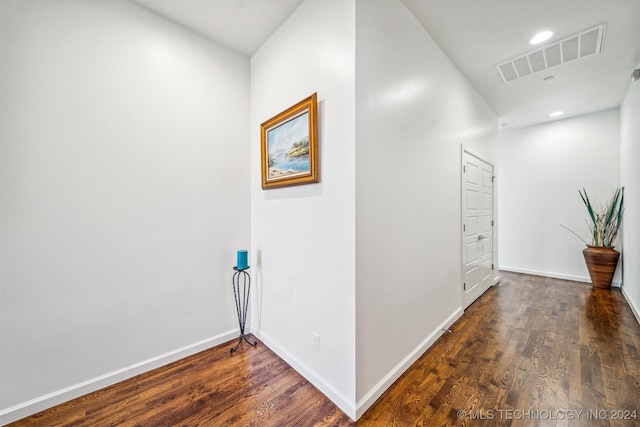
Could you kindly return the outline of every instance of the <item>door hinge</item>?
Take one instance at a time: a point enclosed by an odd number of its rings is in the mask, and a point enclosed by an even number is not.
[[[491,182],[494,183],[496,176],[492,176],[491,178]]]
[[[463,173],[466,173],[466,165],[463,165]]]
[[[494,220],[491,221],[491,225],[493,228],[494,224]]]
[[[494,265],[492,262],[491,266],[491,270],[492,270],[496,269],[494,267]]]
[[[463,224],[463,231],[466,231],[466,224]]]
[[[463,282],[463,290],[466,290],[466,283]]]

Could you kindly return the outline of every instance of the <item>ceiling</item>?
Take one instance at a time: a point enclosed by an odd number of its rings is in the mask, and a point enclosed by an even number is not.
[[[511,128],[565,118],[619,106],[629,86],[632,72],[640,62],[640,0],[401,0],[458,68],[478,91],[498,116],[502,127]],[[251,57],[269,37],[295,10],[304,0],[135,0],[136,2],[243,54]],[[602,52],[559,65],[506,83],[502,83],[493,66],[602,23],[606,23]],[[541,30],[553,30],[554,36],[542,45],[529,45],[530,38]],[[549,113],[560,110],[565,114],[558,118],[550,118]]]
[[[134,0],[135,2],[238,52],[251,57],[262,45],[295,10],[305,0]]]
[[[473,85],[498,115],[500,124],[508,128],[550,121],[549,114],[555,111],[565,111],[559,119],[620,106],[631,81],[631,74],[640,62],[640,0],[402,0],[443,50]],[[539,47],[559,40],[606,22],[602,52],[576,60],[506,83],[501,82],[492,66],[535,49],[528,41],[537,33],[544,30],[553,31],[554,35]],[[543,80],[549,76],[555,76],[550,80]]]

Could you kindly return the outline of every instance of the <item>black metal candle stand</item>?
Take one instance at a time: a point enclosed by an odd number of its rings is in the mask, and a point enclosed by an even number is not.
[[[239,270],[238,267],[234,267],[235,272],[233,276],[233,287],[240,332],[236,346],[229,351],[233,354],[239,347],[243,340],[251,346],[257,346],[257,340],[252,343],[247,339],[245,332],[245,327],[249,301],[250,297],[250,291],[251,281],[249,273],[246,271],[249,267],[248,266]]]

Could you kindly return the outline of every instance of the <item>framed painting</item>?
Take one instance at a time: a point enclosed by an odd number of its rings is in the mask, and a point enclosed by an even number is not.
[[[317,139],[317,94],[315,93],[265,122],[261,126],[261,154],[262,188],[267,189],[319,182],[319,169]]]

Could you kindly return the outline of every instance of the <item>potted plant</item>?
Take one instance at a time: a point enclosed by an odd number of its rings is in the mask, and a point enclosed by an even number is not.
[[[588,246],[583,251],[584,258],[594,287],[609,289],[616,269],[620,253],[614,249],[614,243],[622,222],[624,197],[624,188],[617,188],[612,198],[603,206],[599,210],[595,210],[584,188],[579,193],[589,215],[588,225],[591,232],[591,244],[585,242]]]

